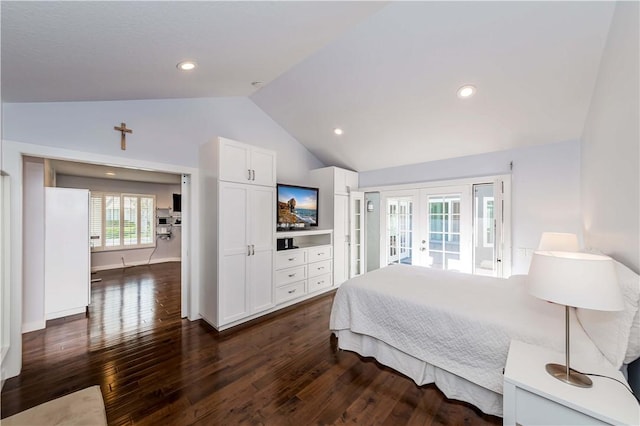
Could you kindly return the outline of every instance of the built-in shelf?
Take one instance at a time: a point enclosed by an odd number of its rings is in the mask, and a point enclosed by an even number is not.
[[[329,229],[323,229],[319,230],[284,231],[276,232],[275,235],[276,240],[283,239],[293,239],[293,243],[288,246],[300,248],[304,248],[327,245],[331,245],[332,243],[333,230]],[[275,247],[279,247],[277,243]]]

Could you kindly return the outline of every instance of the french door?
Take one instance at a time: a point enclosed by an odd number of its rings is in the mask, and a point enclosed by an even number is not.
[[[393,196],[386,199],[386,255],[385,264],[401,263],[406,264],[415,264],[414,251],[413,224],[413,214],[414,196]]]
[[[505,223],[504,183],[501,179],[484,181],[479,180],[461,185],[451,185],[381,193],[381,205],[385,210],[385,216],[381,221],[381,229],[385,246],[381,251],[381,265],[399,263],[492,276],[508,276],[510,259],[509,252],[509,225]]]
[[[472,223],[471,218],[470,189],[468,185],[425,189],[420,191],[420,217],[419,225],[420,233],[419,264],[438,269],[453,270],[463,272],[471,272],[471,233]]]

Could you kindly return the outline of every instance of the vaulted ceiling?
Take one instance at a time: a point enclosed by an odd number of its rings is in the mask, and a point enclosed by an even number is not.
[[[2,102],[84,101],[247,96],[324,162],[361,171],[580,138],[584,125],[615,3],[609,2],[153,2],[147,1],[23,2],[1,2]],[[458,99],[455,91],[464,84],[476,85],[477,94],[470,99]],[[175,64],[186,59],[197,60],[197,69],[188,74],[178,72]],[[332,133],[336,126],[345,131],[340,137]]]

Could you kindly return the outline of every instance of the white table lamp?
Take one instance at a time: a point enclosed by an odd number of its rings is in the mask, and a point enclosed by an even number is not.
[[[579,251],[578,239],[576,234],[568,233],[544,232],[541,237],[537,250],[544,251],[558,251],[575,252]]]
[[[533,256],[528,277],[528,289],[530,294],[544,300],[565,305],[566,365],[552,364],[546,364],[546,371],[553,376],[566,383],[581,387],[592,387],[592,382],[587,376],[570,369],[569,322],[569,307],[575,307],[606,311],[618,311],[624,308],[622,295],[617,281],[617,277],[612,259],[606,256],[562,251],[536,251]]]

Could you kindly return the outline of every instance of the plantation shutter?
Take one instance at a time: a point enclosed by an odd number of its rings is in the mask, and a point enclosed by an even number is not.
[[[90,230],[90,244],[91,248],[98,248],[103,246],[103,238],[102,231],[103,227],[102,218],[102,214],[103,196],[99,193],[91,193],[90,198],[90,210],[89,214]]]

